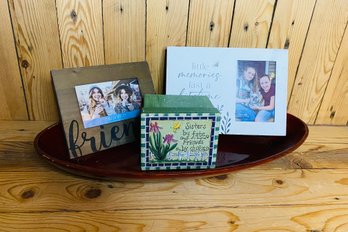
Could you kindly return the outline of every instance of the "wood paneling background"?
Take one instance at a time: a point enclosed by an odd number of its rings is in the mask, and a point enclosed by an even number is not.
[[[2,65],[0,72],[0,120],[58,120],[58,113],[49,70],[64,68],[148,60],[155,87],[159,94],[163,92],[165,69],[165,48],[170,45],[187,46],[285,48],[289,50],[288,111],[310,124],[348,125],[348,34],[347,30],[348,16],[348,0],[328,1],[324,0],[198,0],[10,0],[0,0],[0,61]]]

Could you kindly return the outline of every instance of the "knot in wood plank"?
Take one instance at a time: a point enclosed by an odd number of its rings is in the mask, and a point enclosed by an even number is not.
[[[336,111],[332,111],[330,114],[330,119],[333,119],[335,117]]]
[[[249,27],[248,23],[245,23],[243,28],[245,29],[243,30],[247,32]]]
[[[297,168],[305,169],[309,169],[313,168],[313,165],[312,165],[307,161],[299,157],[294,157],[291,161],[292,167]]]
[[[35,193],[32,189],[25,191],[21,194],[21,198],[24,199],[29,199],[34,197]]]
[[[275,183],[279,184],[277,185],[282,185],[284,182],[281,180],[277,179],[276,181],[275,179]]]
[[[87,190],[84,195],[86,196],[84,197],[91,199],[98,198],[101,194],[102,193],[101,189],[97,188],[91,188]]]
[[[23,60],[21,63],[21,66],[25,69],[27,69],[29,66],[29,62],[27,60]]]
[[[287,186],[285,182],[286,181],[284,181],[280,179],[273,179],[272,184],[274,186],[278,188],[286,188]]]
[[[287,38],[284,44],[284,49],[288,49],[289,47],[290,42],[288,38]]]
[[[212,21],[211,20],[209,27],[210,27],[210,31],[213,31],[215,26],[215,23]]]
[[[228,176],[226,175],[221,175],[213,177],[218,180],[224,180],[228,178]]]
[[[233,177],[229,176],[228,174],[224,174],[224,175],[213,176],[201,179],[201,181],[198,181],[197,184],[204,185],[215,188],[220,188],[224,189],[232,187],[234,185],[234,181]]]
[[[70,14],[70,16],[74,23],[76,22],[77,18],[77,14],[75,10],[73,9]]]

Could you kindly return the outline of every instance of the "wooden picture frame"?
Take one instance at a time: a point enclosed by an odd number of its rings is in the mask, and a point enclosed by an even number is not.
[[[143,95],[149,93],[154,93],[154,89],[149,69],[147,62],[135,62],[133,63],[118,64],[75,68],[71,68],[59,70],[52,70],[51,74],[55,91],[70,157],[72,159],[80,157],[127,143],[133,142],[139,138],[140,132],[140,111],[142,104]],[[106,89],[101,86],[108,86],[109,83],[114,89],[109,89],[108,93],[101,93],[102,97],[106,100],[109,106],[115,106],[104,96],[117,95],[116,90],[118,86],[130,86],[131,82],[137,83],[139,88],[138,92],[140,100],[138,110],[131,112],[131,116],[126,113],[114,114],[111,117],[109,113],[104,115],[103,121],[93,120],[97,122],[87,126],[86,121],[83,117],[82,110],[86,110],[85,105],[81,104],[81,95],[89,87],[89,102],[95,102],[92,97],[93,93],[92,88]],[[90,112],[98,106],[90,105],[88,109]],[[132,91],[128,96],[133,98],[135,91]]]

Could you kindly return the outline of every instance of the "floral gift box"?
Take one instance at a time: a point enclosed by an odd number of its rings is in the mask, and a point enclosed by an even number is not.
[[[207,96],[183,96],[146,94],[144,98],[144,106],[141,115],[141,170],[162,170],[185,169],[200,169],[215,168],[220,120],[220,113],[212,104]]]

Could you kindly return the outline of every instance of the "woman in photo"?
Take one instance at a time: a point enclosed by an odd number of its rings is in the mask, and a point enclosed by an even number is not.
[[[243,72],[241,76],[237,78],[237,87],[236,108],[236,112],[235,116],[237,121],[255,121],[256,113],[250,106],[254,104],[257,104],[257,100],[259,93],[257,81],[257,73],[255,68],[249,65],[244,67]]]
[[[275,86],[268,75],[265,74],[260,77],[259,82],[261,89],[260,91],[264,102],[263,106],[255,106],[251,107],[255,110],[259,110],[255,118],[256,123],[257,122],[266,122],[270,120],[270,119],[274,119],[275,107]]]
[[[95,86],[90,89],[89,94],[89,111],[90,119],[92,119],[104,117],[114,113],[114,111],[107,100],[105,98],[103,92],[100,88]]]
[[[120,86],[116,88],[115,92],[117,100],[116,99],[115,112],[118,113],[123,113],[139,109],[140,107],[140,105],[132,99],[133,91],[128,85],[120,85]]]

